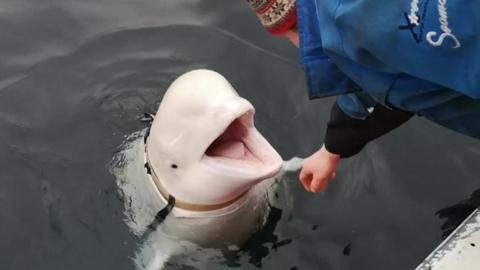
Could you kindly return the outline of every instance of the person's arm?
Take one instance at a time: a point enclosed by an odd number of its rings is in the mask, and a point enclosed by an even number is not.
[[[379,104],[375,105],[372,112],[364,119],[355,119],[343,112],[336,101],[332,108],[329,122],[327,128],[324,146],[318,151],[308,158],[304,165],[300,174],[300,179],[305,189],[311,192],[318,192],[326,188],[329,179],[335,178],[335,171],[341,158],[345,158],[353,156],[360,152],[367,143],[385,134],[406,122],[415,114],[399,110],[391,110]]]
[[[353,118],[348,115],[335,103],[332,108],[324,141],[326,150],[331,153],[339,155],[343,158],[350,157],[360,152],[367,143],[385,134],[401,125],[411,118],[414,114],[406,111],[389,109],[379,104],[374,107],[372,107],[373,111],[366,119],[362,120]]]

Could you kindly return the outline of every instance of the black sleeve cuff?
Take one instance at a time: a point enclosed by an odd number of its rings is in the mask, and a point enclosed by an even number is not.
[[[336,101],[332,108],[329,123],[328,121],[327,131],[325,137],[325,148],[331,153],[339,155],[343,158],[350,157],[360,152],[367,143],[385,134],[406,122],[415,114],[400,110],[392,110],[378,104],[374,108],[373,112],[364,120],[352,118],[342,111]]]

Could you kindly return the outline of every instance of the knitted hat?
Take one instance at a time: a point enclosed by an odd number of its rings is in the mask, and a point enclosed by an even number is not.
[[[247,0],[252,8],[255,10],[261,22],[268,31],[273,34],[281,34],[288,31],[295,25],[297,21],[295,0]]]

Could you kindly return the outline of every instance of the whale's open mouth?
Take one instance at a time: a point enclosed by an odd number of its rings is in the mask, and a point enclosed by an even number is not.
[[[246,160],[254,162],[258,160],[257,156],[249,149],[248,136],[248,130],[252,125],[252,112],[248,112],[236,119],[235,119],[219,137],[210,145],[206,151],[206,155],[212,157],[233,159]]]
[[[203,159],[212,167],[229,172],[242,173],[258,179],[262,179],[274,176],[280,170],[281,160],[277,153],[267,141],[256,129],[253,122],[254,110],[249,110],[232,121],[226,128],[210,145],[205,152]]]

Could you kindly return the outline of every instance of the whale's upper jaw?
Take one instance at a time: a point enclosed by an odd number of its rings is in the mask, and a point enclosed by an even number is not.
[[[253,182],[270,178],[278,174],[281,168],[282,160],[278,154],[268,142],[258,131],[254,125],[254,110],[252,106],[245,111],[237,113],[238,116],[233,119],[218,135],[211,143],[203,155],[202,160],[208,166],[213,169],[228,174],[234,174]]]

